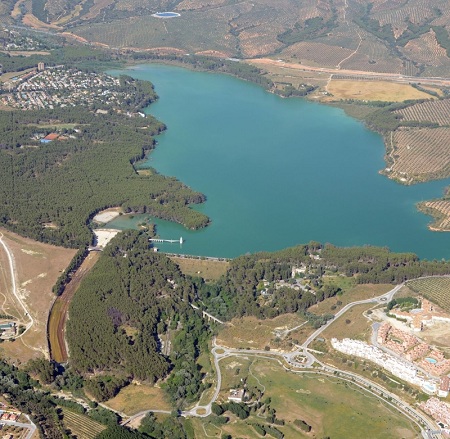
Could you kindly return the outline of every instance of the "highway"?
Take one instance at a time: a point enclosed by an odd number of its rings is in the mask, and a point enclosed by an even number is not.
[[[371,78],[375,79],[408,84],[411,83],[418,83],[431,85],[448,86],[450,85],[450,79],[441,77],[430,77],[408,76],[400,74],[390,73],[382,73],[370,71],[353,70],[336,68],[317,67],[296,63],[292,63],[281,60],[275,60],[267,58],[261,58],[259,59],[250,59],[244,60],[248,63],[264,67],[265,66],[270,66],[281,67],[285,69],[297,70],[301,71],[323,73],[334,75],[350,76],[359,77],[363,80],[366,78]]]

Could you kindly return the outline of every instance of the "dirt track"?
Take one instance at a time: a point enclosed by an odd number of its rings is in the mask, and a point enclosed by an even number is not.
[[[86,258],[73,276],[71,280],[64,290],[63,294],[56,299],[50,313],[49,321],[47,330],[48,334],[50,357],[58,363],[65,363],[68,359],[68,355],[65,337],[65,329],[70,303],[76,292],[81,282],[94,266],[100,256],[100,252],[91,252]]]

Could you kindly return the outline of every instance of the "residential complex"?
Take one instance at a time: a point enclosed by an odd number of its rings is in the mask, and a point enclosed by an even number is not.
[[[10,92],[1,96],[1,104],[17,108],[31,110],[82,105],[95,107],[100,106],[114,109],[119,107],[122,102],[130,97],[120,86],[120,80],[109,75],[82,71],[71,69],[66,69],[63,65],[52,68],[46,68],[44,63],[39,63],[39,68],[20,76],[12,78],[10,82],[4,84],[4,88]]]
[[[435,377],[442,376],[450,371],[450,360],[445,358],[443,352],[432,346],[424,342],[414,335],[410,334],[391,325],[385,321],[378,330],[377,341],[378,344],[390,350],[396,354],[402,355],[405,359],[411,362],[415,362],[423,370],[427,373]]]
[[[439,398],[432,397],[427,401],[421,404],[420,407],[424,412],[432,416],[437,422],[441,424],[440,426],[447,429],[450,428],[450,405],[438,399]]]
[[[412,311],[406,311],[394,309],[389,312],[396,317],[406,319],[410,323],[411,327],[415,332],[419,332],[423,330],[425,326],[429,326],[438,321],[443,322],[450,322],[450,316],[437,306],[425,298],[421,298],[421,308],[410,310]]]
[[[350,339],[346,338],[340,341],[334,337],[331,341],[333,348],[343,353],[367,359],[377,364],[401,379],[415,385],[422,386],[425,382],[424,378],[419,376],[417,367],[408,361],[402,360],[392,355],[385,352],[379,348],[370,345],[362,341]]]

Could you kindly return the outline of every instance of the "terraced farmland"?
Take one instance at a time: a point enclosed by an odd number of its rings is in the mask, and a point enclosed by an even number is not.
[[[450,59],[447,57],[446,50],[440,46],[436,38],[434,31],[431,31],[420,36],[419,38],[409,41],[401,51],[404,55],[426,65],[429,71],[431,67],[436,67],[444,65],[450,65]]]
[[[419,204],[419,209],[425,213],[431,214],[436,218],[434,223],[428,226],[431,230],[442,231],[450,231],[450,200],[440,199],[442,200],[434,200],[425,202]]]
[[[426,298],[435,303],[442,308],[448,312],[450,312],[450,278],[444,277],[435,277],[431,278],[427,278],[414,280],[407,283],[407,286],[416,292],[422,295]]]
[[[363,40],[362,40],[357,52],[347,60],[341,64],[341,68],[353,70],[372,71],[382,73],[395,73],[404,74],[405,72],[403,62],[397,57],[391,54],[390,50],[383,44],[369,34],[365,33],[362,33]]]
[[[392,162],[390,169],[392,173],[389,177],[394,178],[406,183],[411,183],[415,181],[423,181],[435,178],[444,178],[450,174],[450,128],[437,128],[433,129],[425,128],[403,128],[395,131],[392,137],[394,148],[390,155]]]
[[[389,10],[373,14],[374,19],[378,20],[381,26],[392,24],[393,27],[402,28],[406,24],[408,20],[414,24],[418,24],[422,23],[426,20],[436,16],[432,6],[427,2],[424,1],[420,2],[415,2],[420,4],[413,5],[405,7],[405,8]]]
[[[83,16],[83,20],[87,20],[92,19],[98,16],[103,9],[108,7],[109,6],[114,3],[114,0],[94,0],[94,2],[93,6],[89,9],[88,13]]]
[[[428,122],[437,123],[441,126],[446,126],[450,125],[450,99],[446,99],[444,100],[433,100],[413,105],[403,109],[395,111],[396,114],[400,114],[404,120],[411,121]]]
[[[67,429],[69,429],[74,436],[78,439],[93,439],[107,427],[93,420],[87,416],[77,413],[67,409],[63,409],[63,422]]]
[[[231,54],[235,52],[235,38],[227,36],[228,26],[202,13],[185,12],[179,17],[169,20],[164,20],[148,16],[126,19],[115,22],[113,26],[109,23],[98,24],[94,26],[86,25],[79,27],[75,33],[90,41],[96,41],[114,47],[133,47],[137,48],[160,47],[171,47],[182,48],[187,51],[194,52],[205,50],[216,50]]]

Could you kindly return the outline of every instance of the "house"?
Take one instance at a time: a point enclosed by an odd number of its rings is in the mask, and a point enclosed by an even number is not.
[[[54,140],[58,139],[59,135],[60,134],[55,133],[51,133],[47,135],[47,136],[40,140],[41,143],[48,143]]]
[[[245,390],[243,389],[231,389],[227,400],[239,403],[242,402],[245,394]]]

